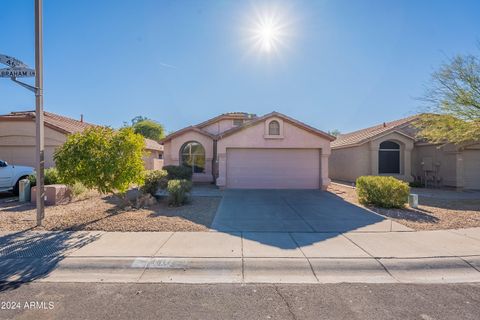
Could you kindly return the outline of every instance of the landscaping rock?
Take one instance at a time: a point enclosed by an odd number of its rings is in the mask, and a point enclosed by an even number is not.
[[[135,189],[131,189],[126,192],[125,197],[128,201],[133,203],[134,202],[142,195],[141,191],[136,188]]]
[[[65,185],[57,184],[52,185],[48,185],[44,186],[45,192],[45,205],[54,205],[65,204],[69,203],[72,199],[72,194],[70,189]],[[36,187],[31,188],[31,202],[36,204]]]
[[[151,194],[147,193],[140,196],[136,199],[135,207],[137,208],[141,208],[150,207],[156,204],[157,202],[157,201]]]

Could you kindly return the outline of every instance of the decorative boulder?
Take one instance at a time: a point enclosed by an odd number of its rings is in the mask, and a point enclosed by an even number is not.
[[[150,207],[156,204],[157,202],[157,200],[151,194],[147,193],[140,196],[136,199],[135,207],[139,209],[140,208],[145,208]]]
[[[53,185],[47,185],[43,188],[45,188],[45,205],[56,205],[69,203],[72,199],[72,194],[69,188],[66,185],[56,184]],[[31,202],[36,204],[36,187],[31,188]]]

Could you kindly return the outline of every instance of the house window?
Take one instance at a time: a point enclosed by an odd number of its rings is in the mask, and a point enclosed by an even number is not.
[[[205,151],[203,146],[197,142],[194,141],[185,143],[181,149],[180,153],[182,165],[186,166],[191,168],[193,173],[203,173],[205,170]]]
[[[280,125],[278,121],[274,120],[270,122],[268,126],[268,134],[271,135],[280,135]]]
[[[233,121],[233,125],[235,126],[239,126],[243,125],[243,119],[234,119]]]
[[[380,144],[379,151],[379,174],[400,174],[400,146],[398,143],[391,141],[385,141]]]

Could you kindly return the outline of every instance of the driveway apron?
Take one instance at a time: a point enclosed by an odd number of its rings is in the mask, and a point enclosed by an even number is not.
[[[257,190],[227,189],[224,193],[222,200],[212,225],[213,230],[228,232],[325,232],[392,231],[392,221],[382,217],[366,209],[353,205],[330,193],[319,190]]]

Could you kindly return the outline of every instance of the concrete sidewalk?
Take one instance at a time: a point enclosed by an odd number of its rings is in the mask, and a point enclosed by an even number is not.
[[[407,232],[298,233],[244,232],[140,232],[136,233],[106,232],[25,232],[0,234],[0,281],[95,282],[154,282],[199,283],[325,283],[351,282],[374,283],[435,283],[480,282],[480,228],[456,230]]]

